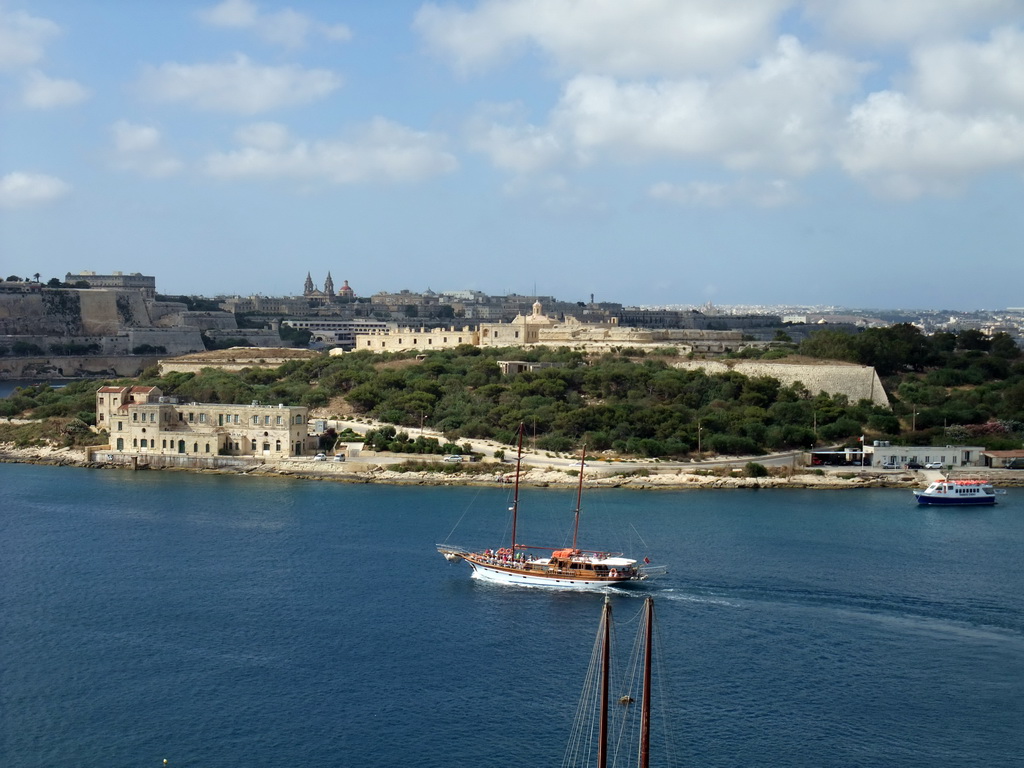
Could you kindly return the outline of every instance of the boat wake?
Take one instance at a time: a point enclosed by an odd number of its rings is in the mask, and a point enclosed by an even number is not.
[[[1024,629],[1017,614],[1009,614],[995,606],[955,605],[919,599],[837,592],[823,592],[795,589],[697,587],[686,590],[672,589],[659,591],[659,597],[666,600],[740,609],[772,607],[784,610],[825,612],[857,621],[868,621],[902,626],[911,631],[1014,644],[1024,648]]]

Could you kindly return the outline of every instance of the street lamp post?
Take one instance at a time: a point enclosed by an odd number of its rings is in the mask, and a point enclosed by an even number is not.
[[[702,454],[701,444],[702,444],[701,436],[702,430],[701,422],[702,421],[698,420],[698,429],[697,433],[698,441],[698,455]]]

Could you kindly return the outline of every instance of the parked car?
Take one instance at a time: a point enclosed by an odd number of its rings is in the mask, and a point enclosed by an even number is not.
[[[336,462],[342,462],[346,461],[346,457],[345,454],[336,454],[333,459]]]
[[[326,461],[326,455],[323,453],[319,453],[314,456],[313,460],[316,461]]]
[[[463,461],[463,457],[460,455],[449,455],[444,457],[443,462],[450,462],[454,463]]]
[[[911,461],[906,464],[906,468],[916,470],[925,468],[924,466],[918,462],[914,461]]]
[[[929,462],[924,465],[924,469],[942,469],[943,467],[942,462]]]
[[[894,470],[899,468],[898,464],[894,462],[886,462],[881,465],[881,468]]]

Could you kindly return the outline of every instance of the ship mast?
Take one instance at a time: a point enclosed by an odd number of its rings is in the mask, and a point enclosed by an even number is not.
[[[582,450],[582,454],[581,461],[578,484],[577,502],[576,503],[574,529],[572,547],[574,551],[577,549],[577,538],[579,522],[584,475],[586,451],[586,445],[584,444]]]
[[[513,560],[515,559],[516,547],[516,535],[517,517],[519,498],[520,470],[521,472],[523,434],[525,427],[522,422],[519,428],[515,482],[512,510],[511,544],[512,556]]]
[[[651,697],[652,641],[654,613],[654,604],[653,597],[648,596],[645,600],[645,636],[644,640],[645,650],[643,677],[643,687],[641,709],[640,740],[638,764],[639,768],[648,768],[649,763]]]
[[[610,598],[606,594],[602,619],[603,638],[602,643],[602,669],[600,701],[599,738],[597,758],[597,768],[606,768],[607,764],[608,721],[609,709],[611,625],[612,613]]]

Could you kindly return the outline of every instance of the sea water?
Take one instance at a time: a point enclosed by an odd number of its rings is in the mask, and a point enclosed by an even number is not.
[[[492,548],[507,544],[507,489],[404,487],[0,464],[0,765],[9,768],[192,766],[559,766],[595,635],[603,595],[491,585],[472,580],[464,563],[449,564],[434,550],[437,542]],[[673,696],[655,731],[670,732],[680,766],[1014,766],[1024,757],[1024,493],[1012,490],[991,509],[921,509],[906,490],[648,492],[605,490],[585,493],[581,546],[621,547],[669,567],[668,575],[638,591],[609,590],[619,626],[633,624],[644,594],[656,597],[661,671]],[[518,540],[554,546],[564,544],[576,499],[570,491],[524,490]]]

